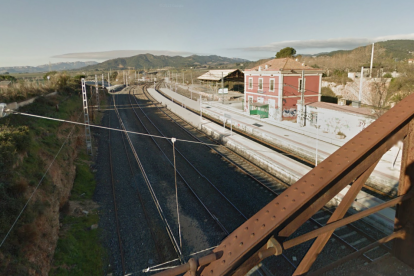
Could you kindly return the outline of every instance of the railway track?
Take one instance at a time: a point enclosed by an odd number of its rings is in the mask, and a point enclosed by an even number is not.
[[[181,250],[179,245],[174,235],[170,225],[167,220],[166,216],[158,199],[156,194],[143,166],[141,161],[129,136],[126,132],[123,134],[122,139],[125,151],[128,161],[131,173],[133,173],[132,165],[130,160],[129,155],[124,138],[125,137],[130,147],[132,153],[138,165],[139,169],[151,195],[152,199],[155,204],[158,213],[164,226],[166,233],[168,236],[170,243],[173,246],[179,261],[182,263],[184,262],[184,257]],[[142,197],[137,190],[138,197],[144,212],[146,220],[150,229],[151,235],[156,247],[157,253],[159,257],[159,261],[169,260],[170,259],[163,254],[162,248],[166,248],[166,238],[163,238],[158,235],[154,233],[153,229],[157,228],[153,221],[147,213]],[[115,112],[119,122],[121,129],[126,130],[125,126],[119,113],[116,106],[115,95],[113,96],[114,106]]]
[[[202,206],[209,212],[211,216],[224,232],[227,236],[236,227],[231,224],[227,227],[220,221],[226,221],[228,226],[229,216],[233,218],[238,217],[238,225],[239,225],[249,218],[228,199],[220,189],[219,189],[204,175],[178,150],[176,150],[189,166],[193,168],[198,175],[214,189],[206,189],[206,184],[202,181],[198,180],[197,185],[190,185],[183,175],[178,170],[177,173],[181,179],[192,192]],[[133,97],[135,104],[130,101],[133,110],[137,118],[146,130],[148,134],[159,135],[166,137],[162,131],[156,126],[141,107],[136,98],[137,97]],[[153,128],[151,132],[148,124],[145,124],[135,110],[137,105],[138,108]],[[158,141],[152,138],[153,141],[167,159],[169,158]],[[282,255],[286,262],[290,264],[294,268],[296,268],[295,264],[288,258],[284,255]],[[230,205],[225,207],[222,200],[219,204],[212,204],[213,200],[217,201],[218,198],[223,199],[226,204]],[[164,142],[168,142],[172,148],[172,143],[168,140],[164,140]],[[170,164],[173,165],[170,159],[169,160]],[[206,194],[211,197],[206,198]],[[222,212],[224,208],[227,212]],[[210,212],[209,208],[214,210]],[[201,191],[200,187],[204,187]],[[215,208],[219,205],[219,209]],[[209,202],[210,204],[206,203],[204,202]]]
[[[232,130],[236,133],[252,140],[272,150],[282,154],[286,156],[311,168],[315,168],[315,162],[297,155],[285,149],[280,147],[275,144],[271,143],[250,134],[240,129],[233,128]],[[391,199],[396,197],[388,194],[372,187],[368,185],[363,185],[362,191],[375,196],[385,201]],[[223,125],[223,122],[216,118],[207,114],[203,113],[202,114],[203,117],[221,126]],[[186,97],[191,93],[188,92],[183,92],[179,88],[176,93],[180,94]],[[184,104],[174,98],[174,102],[178,105],[184,106]],[[199,111],[186,107],[190,111],[196,114],[199,114]],[[169,99],[170,98],[157,88],[157,90],[160,94]],[[230,129],[230,124],[226,122],[225,126]],[[159,88],[162,83],[158,83],[157,86]]]
[[[236,167],[261,186],[276,196],[289,186],[261,169],[237,154],[224,147],[213,147],[205,145],[220,155],[230,163]],[[387,235],[376,229],[375,234],[371,233],[372,227],[366,225],[362,225],[362,228],[369,229],[370,233],[357,227],[353,224],[337,229],[331,239],[333,243],[337,241],[344,247],[348,249],[351,253],[380,238],[381,238]],[[195,129],[186,122],[170,111],[164,108],[160,108],[159,105],[156,105],[160,110],[184,130],[194,139],[200,142],[203,142],[190,131]],[[332,214],[332,211],[324,207],[309,220],[314,226],[316,228],[323,226]],[[385,245],[372,250],[362,255],[362,259],[367,262],[371,262],[381,257],[391,249]],[[149,100],[155,102],[144,87],[143,91]],[[209,139],[210,144],[212,140]],[[361,221],[359,224],[363,224]]]
[[[114,209],[115,223],[118,241],[119,252],[121,260],[122,272],[124,276],[126,271],[125,268],[125,260],[121,237],[119,220],[118,213],[117,202],[116,198],[115,185],[113,169],[112,157],[111,140],[111,130],[108,130],[108,143],[109,161],[110,167],[111,181],[112,193]],[[108,116],[108,127],[111,127],[110,116]]]

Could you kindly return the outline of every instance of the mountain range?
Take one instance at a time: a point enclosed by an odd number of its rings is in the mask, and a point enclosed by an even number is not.
[[[192,55],[187,57],[177,56],[155,55],[147,53],[148,54],[142,54],[126,58],[119,58],[113,59],[94,65],[87,66],[82,70],[95,70],[124,69],[131,67],[135,69],[144,69],[157,68],[174,67],[178,68],[191,67],[198,68],[202,67],[207,68],[215,68],[221,66],[233,66],[237,64],[248,62],[248,60],[239,58],[230,58],[213,55],[206,56]]]
[[[24,66],[4,67],[0,67],[0,74],[4,74],[5,72],[14,73],[32,73],[39,72],[58,71],[78,69],[87,66],[98,64],[97,62],[93,61],[81,62],[83,61],[77,61],[75,62],[63,62],[47,64],[36,66]]]
[[[414,40],[389,40],[387,41],[376,42],[375,44],[385,49],[385,53],[392,58],[396,59],[401,60],[412,58],[414,58]],[[313,56],[333,56],[337,54],[344,54],[349,53],[360,48],[371,47],[371,44],[366,46],[362,46],[351,50],[336,50],[336,51],[320,53]]]

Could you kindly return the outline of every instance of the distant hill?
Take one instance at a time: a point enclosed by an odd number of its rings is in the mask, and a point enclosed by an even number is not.
[[[390,40],[386,41],[378,42],[374,43],[385,49],[385,53],[392,58],[396,58],[399,60],[414,58],[414,40]],[[352,50],[338,50],[326,53],[320,53],[315,56],[332,56],[340,54],[350,53],[355,50],[367,47],[371,48],[371,44],[366,46],[362,46]]]
[[[90,65],[98,64],[98,63],[94,61],[90,61],[86,62],[77,61],[75,62],[64,62],[54,63],[50,64],[50,71],[49,68],[49,64],[46,64],[38,66],[24,66],[4,67],[0,67],[0,74],[7,72],[12,73],[32,73],[41,72],[56,71],[60,71],[76,69]]]
[[[248,60],[237,58],[228,58],[215,55],[205,56],[194,55],[186,57],[178,56],[172,56],[160,55],[158,56],[150,54],[142,54],[126,58],[118,58],[110,60],[94,65],[84,67],[83,70],[98,70],[121,69],[131,67],[135,69],[141,69],[173,67],[180,68],[186,67],[203,68],[214,68],[220,66],[225,66],[234,65],[246,62],[248,62]]]

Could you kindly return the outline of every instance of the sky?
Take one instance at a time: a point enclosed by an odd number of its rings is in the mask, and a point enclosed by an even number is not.
[[[235,1],[223,0],[84,0],[59,1],[55,0],[0,0],[2,10],[0,18],[0,67],[15,66],[33,66],[64,61],[80,61],[93,60],[101,62],[107,59],[149,52],[154,54],[183,55],[216,55],[254,60],[272,57],[280,49],[288,46],[293,47],[301,54],[312,54],[340,49],[351,49],[378,41],[393,39],[414,39],[414,0],[350,0],[346,1],[310,0],[283,1],[275,0],[239,0]]]

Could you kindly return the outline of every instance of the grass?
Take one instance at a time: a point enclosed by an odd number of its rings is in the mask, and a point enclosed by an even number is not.
[[[58,137],[58,128],[64,124],[58,122],[19,115],[11,115],[1,120],[3,127],[12,129],[21,126],[27,126],[29,137],[23,151],[17,146],[7,148],[13,150],[13,162],[7,163],[11,168],[5,173],[0,176],[0,237],[4,237],[6,232],[27,200],[27,192],[31,192],[42,177],[47,165],[43,160],[42,156],[48,156],[49,160],[55,156],[71,128],[60,129]],[[89,230],[91,225],[98,222],[98,214],[91,212],[88,216],[79,218],[67,216],[62,219],[63,224],[70,226],[67,232],[63,232],[62,239],[58,241],[55,257],[56,269],[51,271],[52,275],[102,275],[102,265],[105,254],[104,250],[99,241],[100,230]],[[31,201],[2,248],[0,256],[0,275],[27,275],[30,268],[38,270],[37,264],[30,262],[26,257],[25,249],[44,235],[34,222],[40,215],[49,214],[48,198],[56,197],[56,187],[48,174],[41,184],[37,193],[43,195],[41,200],[36,199]],[[80,88],[78,84],[71,87],[67,87],[55,97],[40,97],[34,103],[19,109],[19,111],[29,113],[64,119],[78,118],[81,111],[81,99],[78,95]],[[95,186],[94,177],[88,166],[89,157],[82,151],[75,162],[77,167],[75,184],[73,194],[73,199],[91,199]],[[73,143],[77,143],[77,139],[72,137],[60,153],[55,162],[65,174],[65,167],[73,149]],[[59,103],[59,111],[56,110],[56,103]],[[74,135],[81,131],[80,126]],[[32,91],[28,91],[27,95],[31,95]],[[86,193],[83,197],[79,197],[82,193]],[[67,268],[73,266],[71,270]]]
[[[100,242],[100,229],[90,230],[91,225],[97,224],[99,220],[99,216],[96,211],[92,211],[88,215],[79,217],[74,215],[68,215],[63,218],[62,223],[67,230],[59,239],[57,247],[55,251],[53,266],[49,274],[55,276],[96,275],[102,276],[106,253]],[[90,159],[84,152],[78,156],[75,182],[70,200],[86,201],[92,199],[96,183],[94,177],[86,161]]]

